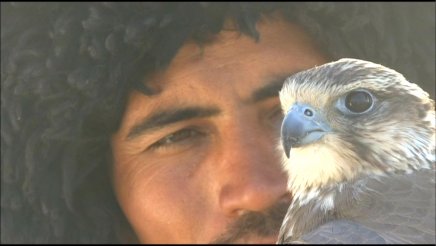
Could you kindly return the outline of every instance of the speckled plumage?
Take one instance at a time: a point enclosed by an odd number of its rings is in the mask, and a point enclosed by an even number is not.
[[[312,143],[291,149],[289,160],[284,154],[283,165],[289,176],[288,187],[294,198],[286,215],[280,232],[279,243],[309,242],[316,243],[435,243],[435,118],[434,103],[420,87],[407,81],[400,73],[378,64],[356,59],[342,59],[293,75],[287,79],[280,93],[280,98],[285,115],[295,102],[310,105],[321,114],[332,130],[320,139]],[[374,102],[371,108],[360,114],[345,113],[342,109],[343,99],[348,93],[356,90],[366,90],[373,95]]]

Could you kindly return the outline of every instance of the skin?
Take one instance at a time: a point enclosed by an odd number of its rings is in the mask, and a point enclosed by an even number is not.
[[[294,73],[329,61],[316,48],[302,29],[279,18],[259,22],[257,28],[260,34],[259,42],[228,28],[218,34],[215,40],[202,49],[189,40],[179,51],[167,69],[152,76],[145,82],[160,93],[148,96],[136,91],[131,92],[120,129],[113,135],[112,144],[114,158],[113,175],[113,185],[119,203],[139,242],[144,243],[207,243],[222,239],[242,243],[275,243],[284,210],[279,218],[271,218],[264,215],[267,210],[276,205],[286,208],[292,198],[286,188],[287,177],[281,166],[281,155],[276,149],[282,117],[278,93],[284,78]],[[176,111],[194,107],[194,112],[207,111],[203,114],[169,123],[163,123],[128,137],[133,128],[156,113],[167,111]],[[259,233],[254,228],[242,233],[235,224],[249,214],[258,214],[265,217],[265,221],[256,226],[271,232]],[[262,96],[254,100],[253,93],[263,90]],[[266,226],[271,221],[281,220],[273,226]],[[237,236],[227,236],[238,231]]]

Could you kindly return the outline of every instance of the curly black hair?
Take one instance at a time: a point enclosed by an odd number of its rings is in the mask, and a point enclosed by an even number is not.
[[[139,90],[146,94],[154,93],[142,82],[154,72],[166,68],[186,39],[193,39],[201,46],[213,40],[215,34],[222,30],[225,18],[234,18],[240,32],[257,40],[261,38],[255,24],[263,18],[273,18],[272,12],[281,11],[288,20],[300,24],[316,41],[320,48],[331,58],[351,57],[374,61],[402,72],[412,82],[419,84],[434,98],[435,80],[435,3],[285,3],[167,2],[140,2],[128,3],[116,2],[10,3],[1,2],[1,243],[120,243],[118,232],[125,219],[112,191],[111,176],[112,155],[109,137],[118,129],[126,104],[128,91]]]

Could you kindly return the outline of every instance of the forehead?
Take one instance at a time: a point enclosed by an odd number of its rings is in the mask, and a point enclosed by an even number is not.
[[[326,62],[324,56],[316,49],[311,40],[301,27],[278,18],[273,19],[263,19],[257,26],[260,36],[258,43],[252,38],[233,30],[222,30],[212,42],[201,47],[192,41],[186,42],[180,49],[166,70],[156,73],[143,82],[160,93],[152,96],[147,96],[135,91],[131,93],[126,113],[138,111],[145,112],[167,107],[180,106],[194,106],[191,104],[218,104],[225,97],[233,98],[242,101],[247,100],[253,90],[279,78]],[[135,121],[134,118],[127,121]]]
[[[223,30],[215,36],[212,42],[205,44],[201,47],[190,39],[182,46],[165,71],[155,73],[153,77],[144,82],[161,88],[171,83],[172,84],[171,78],[175,77],[182,78],[205,70],[213,72],[218,71],[214,74],[221,74],[221,72],[239,71],[239,74],[244,75],[249,74],[258,75],[263,72],[258,69],[250,69],[260,64],[267,65],[271,64],[279,70],[289,70],[290,65],[297,71],[302,68],[306,68],[307,64],[316,64],[324,58],[314,46],[312,41],[302,28],[297,25],[284,20],[279,16],[275,15],[274,18],[266,18],[262,19],[257,23],[256,28],[260,35],[258,42],[253,38],[242,34],[234,28],[232,22],[228,21]],[[240,68],[245,68],[251,70],[237,70]]]
[[[310,56],[310,53],[317,53],[311,45],[311,41],[303,29],[296,25],[279,18],[280,19],[262,19],[257,25],[257,29],[260,33],[260,37],[258,41],[251,37],[244,35],[230,27],[224,29],[217,35],[212,43],[205,45],[205,51],[202,55],[203,61],[207,61],[211,59],[219,61],[228,59],[235,56],[235,52],[239,55],[245,55],[254,56],[260,53],[272,53],[277,54],[277,52],[282,54]],[[184,63],[188,61],[192,62],[201,57],[200,48],[192,42],[188,41],[180,50],[173,61],[173,65],[180,63]],[[304,46],[304,52],[300,51]],[[286,53],[280,52],[285,50]]]

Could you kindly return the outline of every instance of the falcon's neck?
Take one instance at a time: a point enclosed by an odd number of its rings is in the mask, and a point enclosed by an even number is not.
[[[356,182],[352,181],[345,182],[338,185],[333,185],[317,189],[313,189],[297,192],[293,196],[293,200],[289,208],[282,226],[279,237],[282,240],[292,238],[292,240],[298,240],[301,236],[322,224],[334,219],[345,217],[348,211],[350,211],[357,203],[359,196],[364,190],[364,182],[362,180]]]
[[[355,203],[354,195],[348,196],[355,193],[354,183],[358,169],[353,167],[353,163],[359,160],[347,142],[337,140],[332,136],[324,136],[328,141],[322,141],[298,148],[292,148],[290,154],[292,160],[284,159],[283,166],[289,175],[288,184],[288,188],[293,196],[293,201],[290,206],[287,214],[285,218],[289,221],[284,221],[280,234],[281,236],[285,234],[291,237],[298,237],[304,232],[310,231],[311,229],[328,220],[337,216],[338,211],[344,211],[348,207]],[[339,206],[336,201],[348,201]],[[336,151],[339,145],[341,151]]]

